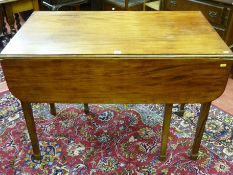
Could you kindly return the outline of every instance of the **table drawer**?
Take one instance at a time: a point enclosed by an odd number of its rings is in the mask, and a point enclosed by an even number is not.
[[[213,24],[217,24],[219,25],[224,24],[225,17],[224,15],[225,11],[225,7],[221,4],[213,3],[209,3],[201,1],[193,0],[167,0],[166,3],[165,8],[168,10],[177,10],[197,11],[201,11],[208,20]]]

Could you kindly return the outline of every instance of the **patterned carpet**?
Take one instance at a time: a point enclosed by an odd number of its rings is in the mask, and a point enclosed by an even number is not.
[[[163,111],[163,105],[90,105],[91,114],[87,116],[83,111],[83,105],[60,104],[56,104],[58,115],[55,117],[50,114],[48,104],[33,104],[33,109],[37,126],[37,131],[43,158],[41,161],[34,160],[32,156],[32,150],[29,138],[19,101],[8,92],[0,97],[0,175],[19,174],[68,174],[73,175],[80,174],[85,175],[114,174],[132,174],[143,175],[166,174],[232,174],[233,170],[233,117],[225,113],[216,107],[212,105],[203,140],[198,161],[190,161],[189,154],[195,127],[199,112],[199,105],[186,105],[184,117],[180,117],[173,113],[172,119],[167,156],[167,160],[161,163],[158,159],[160,149],[161,127]],[[178,105],[174,105],[174,112],[178,111]]]

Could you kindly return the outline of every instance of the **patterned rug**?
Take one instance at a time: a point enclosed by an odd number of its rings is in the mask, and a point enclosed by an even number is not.
[[[56,118],[49,113],[49,108],[48,104],[33,104],[33,108],[41,150],[43,158],[40,162],[33,159],[31,145],[19,101],[7,91],[0,99],[0,175],[19,174],[60,174],[80,175],[121,174],[153,175],[159,174],[232,174],[233,170],[233,117],[212,105],[201,147],[199,159],[196,161],[189,160],[189,153],[199,112],[199,105],[186,105],[184,117],[179,117],[173,113],[170,132],[169,143],[166,162],[161,162],[158,160],[159,156],[160,146],[162,115],[164,109],[163,105],[147,105],[143,104],[131,105],[100,105],[90,104],[91,115],[86,115],[83,111],[83,106],[78,104],[55,104],[58,112]],[[174,112],[176,112],[179,106],[174,104]]]

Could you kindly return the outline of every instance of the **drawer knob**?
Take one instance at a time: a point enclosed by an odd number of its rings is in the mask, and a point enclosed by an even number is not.
[[[171,7],[172,6],[176,6],[177,4],[176,0],[170,0]]]
[[[209,13],[208,13],[211,18],[216,18],[218,14],[217,12],[213,11],[209,11]]]

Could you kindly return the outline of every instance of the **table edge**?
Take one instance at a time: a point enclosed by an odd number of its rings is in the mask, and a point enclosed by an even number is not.
[[[111,55],[103,54],[82,54],[77,55],[75,54],[52,54],[48,55],[38,54],[26,54],[28,55],[22,54],[0,54],[0,60],[20,59],[62,59],[66,58],[73,59],[97,59],[95,58],[102,59],[126,59],[124,58],[133,59],[160,59],[170,58],[189,59],[213,59],[232,60],[233,62],[233,53],[229,53],[231,54],[195,54],[197,55],[189,54],[152,54],[154,55],[147,54],[143,54],[139,55],[135,54],[126,55],[122,54],[115,54]]]

